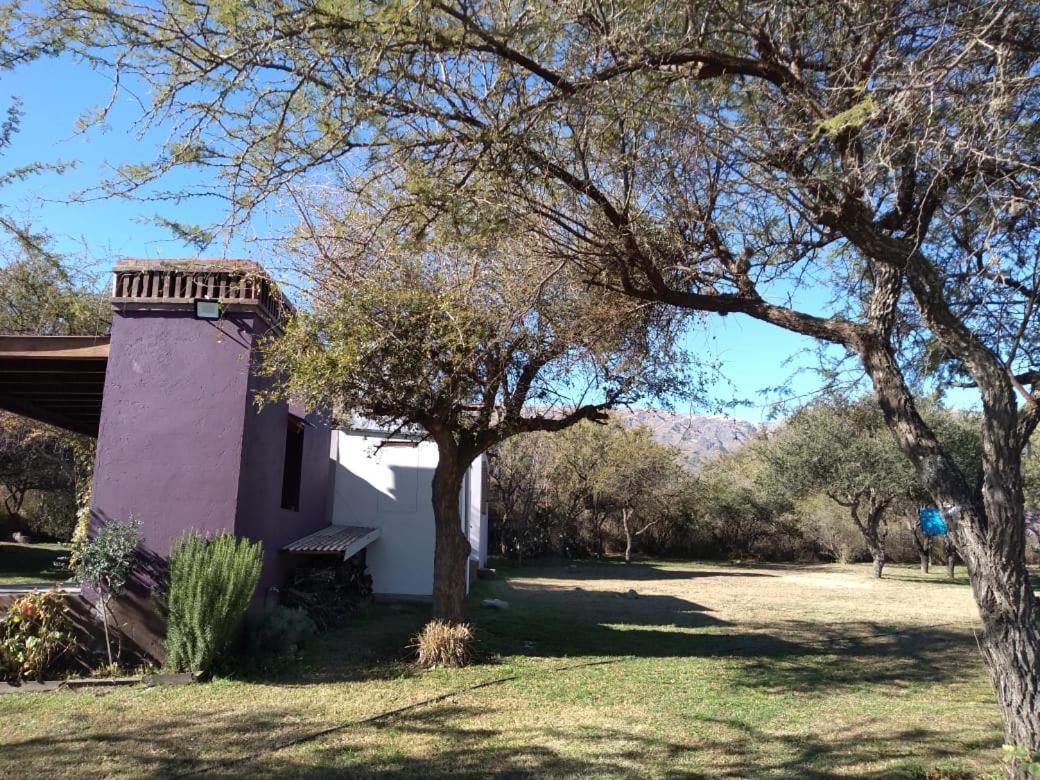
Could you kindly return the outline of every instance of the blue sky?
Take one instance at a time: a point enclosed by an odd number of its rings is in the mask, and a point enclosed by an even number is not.
[[[22,127],[0,165],[5,169],[32,162],[76,161],[76,168],[62,175],[44,174],[4,190],[4,205],[12,215],[30,217],[35,226],[52,232],[58,250],[87,259],[104,279],[104,273],[118,257],[185,257],[195,253],[164,229],[147,221],[157,214],[190,224],[213,224],[221,206],[220,201],[199,199],[178,203],[153,203],[111,199],[80,203],[68,202],[74,193],[89,189],[120,164],[149,159],[162,130],[142,136],[132,127],[140,109],[129,95],[117,96],[107,127],[76,133],[76,119],[110,100],[111,81],[108,76],[64,59],[39,61],[14,72],[0,74],[0,101],[16,96],[22,100],[25,114]],[[732,409],[731,415],[756,421],[766,418],[777,397],[760,395],[761,389],[782,384],[799,369],[813,366],[813,356],[801,353],[814,347],[813,340],[743,317],[709,318],[706,328],[691,334],[690,347],[723,364],[726,381],[719,384],[715,396],[720,402],[735,396],[752,401],[753,405]],[[262,215],[252,227],[209,249],[206,254],[248,258],[264,262],[264,238],[273,230]],[[809,371],[794,375],[791,391],[799,395],[813,391],[818,381]],[[174,189],[179,180],[169,178],[164,186]],[[180,172],[180,183],[187,183],[187,172]]]

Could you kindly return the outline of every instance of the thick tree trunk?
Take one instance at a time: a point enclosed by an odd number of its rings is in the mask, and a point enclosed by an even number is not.
[[[972,367],[984,399],[983,430],[983,480],[981,490],[974,489],[939,443],[918,412],[888,345],[867,341],[860,346],[864,364],[873,381],[886,421],[901,450],[911,459],[925,488],[947,515],[958,555],[964,560],[983,624],[982,653],[991,673],[1003,719],[1006,742],[1025,749],[1031,756],[1040,753],[1040,635],[1037,628],[1036,599],[1028,578],[1025,561],[1024,506],[1021,477],[1021,442],[1016,440],[1018,426],[1013,392],[1006,382],[1003,367],[993,367],[972,352],[977,364]]]
[[[471,550],[470,545],[463,532],[458,500],[466,467],[459,463],[456,455],[442,447],[439,452],[439,459],[433,475],[432,496],[435,524],[435,542],[433,596],[433,617],[451,623],[461,623],[464,618],[464,604],[466,593],[466,569]]]
[[[1040,752],[1040,635],[1037,628],[1036,603],[1023,557],[1009,565],[1007,559],[995,558],[986,550],[974,550],[969,556],[969,575],[983,621],[984,629],[981,647],[990,671],[1004,718],[1006,741],[1010,744],[1022,746],[1033,756]]]
[[[11,534],[19,532],[28,535],[32,535],[32,530],[26,520],[20,514],[26,495],[26,489],[17,487],[13,488],[7,486],[8,494],[4,501],[4,505],[7,515],[4,531]]]

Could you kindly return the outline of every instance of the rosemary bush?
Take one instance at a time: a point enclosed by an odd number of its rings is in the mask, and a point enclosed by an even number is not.
[[[258,581],[262,559],[262,544],[224,534],[208,538],[194,531],[181,536],[170,555],[169,585],[167,599],[169,613],[166,643],[166,666],[179,671],[211,670],[227,651],[240,627]]]

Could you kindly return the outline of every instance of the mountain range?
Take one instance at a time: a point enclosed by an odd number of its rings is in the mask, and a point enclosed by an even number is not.
[[[764,429],[764,425],[718,415],[706,415],[675,413],[659,409],[642,408],[622,409],[611,411],[611,416],[631,427],[644,425],[652,429],[655,440],[677,447],[683,452],[687,465],[694,472],[704,461],[738,449]]]

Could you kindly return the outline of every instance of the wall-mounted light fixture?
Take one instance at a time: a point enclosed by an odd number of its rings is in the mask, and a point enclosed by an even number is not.
[[[221,316],[221,306],[218,299],[197,298],[194,302],[195,308],[195,318],[202,320],[219,320]]]

